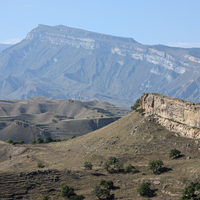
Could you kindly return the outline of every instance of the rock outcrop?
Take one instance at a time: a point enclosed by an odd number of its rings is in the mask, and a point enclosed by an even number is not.
[[[157,121],[159,123],[168,129],[175,132],[179,133],[181,136],[193,138],[200,138],[200,104],[187,101],[180,99],[168,97],[160,94],[154,93],[146,93],[141,96],[140,106],[144,109],[145,109],[145,113],[149,115],[154,114]]]

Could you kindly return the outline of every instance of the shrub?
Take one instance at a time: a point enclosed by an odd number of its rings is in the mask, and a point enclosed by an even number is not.
[[[171,157],[175,158],[179,156],[180,156],[181,151],[180,153],[180,151],[176,149],[172,149],[169,155],[169,157]]]
[[[120,171],[123,169],[123,165],[125,164],[118,162],[117,161],[114,165],[114,167],[118,173]]]
[[[138,108],[138,113],[141,114],[146,110],[142,108],[140,108],[139,110]]]
[[[24,141],[22,140],[18,141],[14,141],[13,144],[13,145],[18,144],[24,144]]]
[[[113,182],[114,181],[101,179],[100,182],[100,186],[104,186],[102,187],[109,189],[113,188],[114,185]]]
[[[38,137],[37,140],[38,145],[39,143],[43,143],[44,141],[42,137]]]
[[[38,164],[37,162],[37,166],[38,168],[42,168],[43,166],[41,162],[39,162]]]
[[[43,200],[48,200],[49,198],[49,196],[45,195],[44,197],[43,195]]]
[[[132,172],[132,168],[133,169],[136,167],[132,166],[132,163],[131,165],[130,163],[126,165],[125,170],[127,172]]]
[[[82,195],[78,195],[76,196],[72,196],[68,199],[71,200],[83,200],[85,197]]]
[[[32,141],[27,144],[35,144],[36,142],[37,141],[33,140]]]
[[[160,160],[152,160],[154,161],[150,161],[148,164],[147,170],[148,168],[148,170],[152,169],[154,173],[157,173],[162,166],[164,165],[162,161]]]
[[[91,195],[99,198],[99,200],[101,196],[105,197],[106,198],[110,196],[110,190],[106,189],[101,189],[100,186],[96,185],[91,193]]]
[[[71,139],[77,138],[76,137],[76,136],[72,136]]]
[[[133,106],[131,106],[131,110],[136,110],[140,105],[140,97],[139,100],[138,98]]]
[[[87,169],[91,170],[92,169],[92,165],[91,162],[85,161],[84,161],[82,165],[82,168],[83,166],[86,170]]]
[[[144,182],[144,184],[143,182],[137,190],[137,193],[141,195],[142,196],[151,196],[152,194],[152,192],[150,188],[151,183],[149,182]]]
[[[196,183],[195,185],[192,181],[188,187],[187,185],[182,193],[182,197],[181,200],[187,200],[188,199],[189,200],[192,195],[193,195],[195,191],[195,187]]]
[[[74,188],[72,187],[70,187],[66,185],[64,185],[63,187],[62,185],[60,196],[62,197],[66,197],[67,196],[69,198],[74,195]]]
[[[53,140],[52,137],[48,136],[47,136],[45,140],[45,143],[49,143],[54,141]]]
[[[8,144],[13,143],[13,140],[12,139],[8,139],[6,142],[6,143],[10,143]]]
[[[106,160],[108,161],[104,161],[102,165],[102,168],[108,171],[110,170],[108,169],[112,166],[110,166],[111,164],[110,160]]]

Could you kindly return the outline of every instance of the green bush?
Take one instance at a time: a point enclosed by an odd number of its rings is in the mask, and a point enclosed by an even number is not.
[[[181,151],[180,153],[180,151],[176,149],[172,149],[169,155],[169,157],[171,157],[175,158],[179,156],[180,156]]]
[[[45,143],[49,143],[54,141],[53,140],[52,137],[48,136],[47,136],[45,140]]]
[[[70,187],[66,185],[64,185],[63,187],[62,185],[60,196],[63,197],[68,197],[69,198],[74,195],[74,188],[72,187]]]
[[[148,197],[152,195],[152,192],[150,188],[151,183],[149,182],[145,182],[144,184],[143,182],[137,190],[137,193],[141,195],[142,196],[147,196]]]
[[[104,187],[104,188],[111,189],[112,189],[114,185],[113,182],[114,181],[101,179],[100,181],[100,185]]]
[[[140,108],[139,110],[138,108],[138,113],[141,114],[146,110],[142,108]]]
[[[114,167],[118,173],[119,172],[123,169],[123,165],[125,164],[118,162],[117,161],[114,165]]]
[[[8,143],[13,143],[13,140],[11,139],[9,139],[5,142]]]
[[[33,140],[32,141],[27,144],[35,144],[36,142],[37,141]]]
[[[106,160],[108,161],[104,161],[102,165],[101,165],[103,169],[107,170],[108,172],[110,167],[111,167],[111,163],[110,160]]]
[[[37,140],[38,145],[39,143],[43,143],[44,141],[42,137],[38,137]]]
[[[157,173],[162,166],[164,165],[162,161],[158,159],[159,160],[154,160],[149,162],[148,165],[147,169],[150,170],[152,169],[154,173]]]
[[[41,162],[39,162],[38,164],[37,162],[37,166],[38,168],[42,168],[43,166]]]
[[[91,193],[91,195],[99,198],[100,200],[100,197],[105,197],[106,198],[110,196],[110,190],[106,189],[101,189],[100,186],[96,185]]]
[[[139,100],[138,98],[133,106],[131,106],[131,110],[136,110],[140,105],[140,97]]]
[[[126,165],[125,170],[127,172],[132,172],[132,168],[133,169],[136,167],[132,166],[132,163],[131,165],[130,163]]]
[[[82,168],[83,166],[86,170],[87,169],[91,170],[92,169],[92,165],[91,162],[85,161],[84,161],[82,165]]]
[[[78,136],[72,136],[71,139],[73,139],[77,137]]]
[[[85,197],[82,195],[78,195],[76,196],[72,196],[68,199],[71,200],[83,200]]]
[[[24,144],[24,141],[22,140],[18,141],[14,141],[13,144],[13,145],[18,144]]]
[[[44,197],[43,195],[43,200],[48,200],[49,198],[49,196],[45,195]]]

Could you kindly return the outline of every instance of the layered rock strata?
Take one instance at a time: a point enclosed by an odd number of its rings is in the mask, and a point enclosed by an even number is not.
[[[192,138],[200,138],[200,104],[187,101],[180,99],[173,98],[165,96],[160,94],[154,93],[146,93],[141,96],[140,106],[144,109],[145,109],[145,113],[148,115],[154,114],[157,121],[159,123],[171,131],[177,132],[178,133],[182,136]]]

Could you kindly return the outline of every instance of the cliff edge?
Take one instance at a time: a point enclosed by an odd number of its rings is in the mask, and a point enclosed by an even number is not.
[[[193,138],[200,138],[200,104],[187,101],[180,99],[168,97],[157,93],[145,93],[141,96],[140,105],[144,110],[145,108],[145,113],[148,115],[154,114],[157,121],[159,123],[171,131],[173,131],[179,133],[179,135],[186,137]]]

